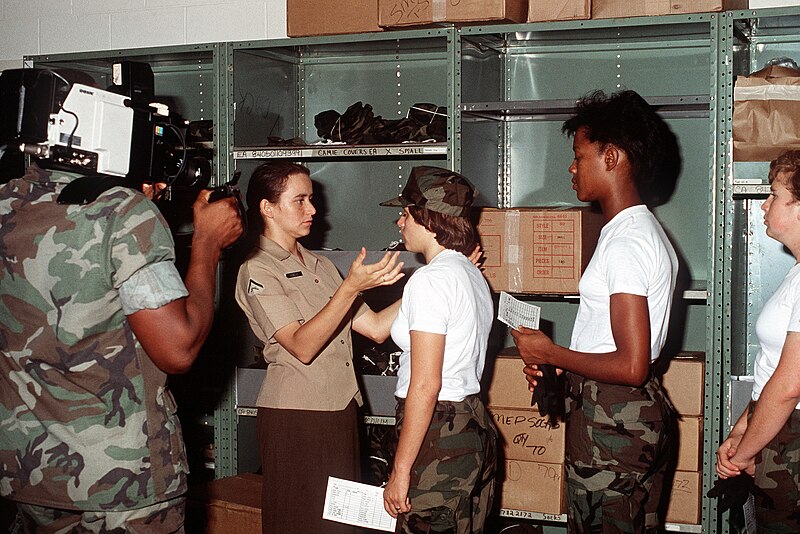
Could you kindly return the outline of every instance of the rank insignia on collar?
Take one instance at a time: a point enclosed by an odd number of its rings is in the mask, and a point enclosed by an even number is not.
[[[285,273],[285,277],[289,279],[303,276],[303,275],[302,271],[295,271],[293,272]]]
[[[262,288],[263,290],[263,285],[257,282],[251,278],[248,283],[247,292],[249,294],[253,294],[259,292]]]

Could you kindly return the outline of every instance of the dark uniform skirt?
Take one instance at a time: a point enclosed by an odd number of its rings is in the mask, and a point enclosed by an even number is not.
[[[328,476],[358,481],[360,477],[359,443],[356,402],[352,400],[345,410],[336,412],[258,408],[257,427],[263,477],[262,502],[262,532],[266,534],[352,534],[359,531],[354,527],[322,519]]]

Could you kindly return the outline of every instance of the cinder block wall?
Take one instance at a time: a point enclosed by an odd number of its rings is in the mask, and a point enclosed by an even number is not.
[[[21,67],[23,55],[72,52],[212,42],[286,37],[286,0],[243,1],[239,0],[0,0],[0,69]]]

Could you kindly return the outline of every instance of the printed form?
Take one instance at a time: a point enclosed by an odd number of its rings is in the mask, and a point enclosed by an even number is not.
[[[539,324],[541,308],[540,307],[517,299],[505,292],[501,292],[500,295],[498,309],[498,319],[512,328],[516,329],[521,325],[533,329],[539,329]]]
[[[389,532],[394,532],[396,525],[396,519],[391,517],[383,507],[383,488],[337,478],[329,476],[323,515],[323,519]]]

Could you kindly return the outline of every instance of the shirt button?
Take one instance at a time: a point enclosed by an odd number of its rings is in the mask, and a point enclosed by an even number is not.
[[[343,339],[341,340],[340,341],[341,344],[345,344],[345,340]]]
[[[319,279],[315,279],[315,281],[314,279],[315,283],[319,283]]]
[[[350,365],[349,361],[348,363],[347,361],[345,365],[349,367]]]

